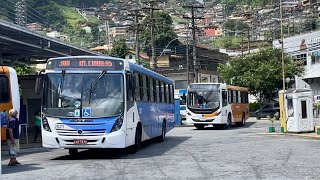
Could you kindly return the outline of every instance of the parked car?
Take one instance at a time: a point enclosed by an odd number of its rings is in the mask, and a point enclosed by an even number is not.
[[[320,95],[316,95],[315,97],[314,95],[314,102],[319,103],[320,101]]]
[[[266,118],[268,116],[273,117],[277,111],[280,115],[280,112],[279,103],[270,103],[263,106],[263,107],[255,112],[256,113],[256,117],[257,119]],[[280,119],[278,118],[277,118],[278,120]]]
[[[181,119],[186,119],[186,105],[180,105],[180,111]]]

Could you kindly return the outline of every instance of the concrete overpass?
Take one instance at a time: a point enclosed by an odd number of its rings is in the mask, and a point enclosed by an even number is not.
[[[54,38],[49,37],[44,34],[38,33],[40,32],[31,31],[21,26],[2,20],[0,20],[0,65],[12,65],[15,63],[21,63],[30,64],[45,63],[48,58],[62,56],[85,55],[101,55],[101,54],[79,47],[72,45]]]

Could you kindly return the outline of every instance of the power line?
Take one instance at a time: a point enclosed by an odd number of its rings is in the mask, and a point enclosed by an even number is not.
[[[154,12],[155,10],[159,10],[161,9],[155,8],[155,6],[157,1],[153,1],[155,0],[149,2],[146,4],[149,4],[149,7],[145,7],[141,9],[144,9],[149,10],[151,23],[150,22],[151,35],[150,33],[151,37],[151,43],[152,53],[152,57],[151,66],[153,70],[155,70],[157,69],[157,65],[155,53],[155,38],[154,29],[155,25]]]
[[[195,9],[201,8],[205,8],[202,6],[198,6],[191,4],[193,5],[183,6],[183,8],[190,8],[191,10],[191,17],[187,17],[185,16],[182,18],[187,19],[191,19],[192,21],[192,31],[193,53],[193,71],[194,79],[197,84],[198,81],[197,68],[197,64],[196,47],[196,37],[195,32],[197,28],[195,25],[195,19],[203,19],[203,17],[195,17]]]

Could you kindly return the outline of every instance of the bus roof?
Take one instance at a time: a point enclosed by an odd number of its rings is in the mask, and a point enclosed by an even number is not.
[[[227,85],[227,89],[230,90],[235,90],[247,92],[249,91],[248,88],[242,87],[237,86]]]
[[[108,56],[66,56],[68,57],[63,57],[51,58],[47,61],[51,61],[65,59],[82,58],[87,58],[102,59],[115,60],[119,60],[125,62],[126,62],[129,64],[130,70],[138,71],[138,72],[146,74],[158,79],[167,83],[173,84],[173,81],[170,79],[144,67],[127,61],[126,59],[119,58]]]
[[[247,92],[249,91],[248,88],[238,86],[228,85],[227,85],[223,83],[214,83],[207,82],[203,83],[191,83],[188,87],[189,89],[190,85],[196,84],[200,84],[201,86],[201,84],[205,85],[212,84],[216,84],[225,85],[228,90],[235,90]]]
[[[173,84],[173,81],[170,79],[166,77],[151,70],[136,64],[132,63],[129,62],[130,70],[134,70],[144,74],[149,75],[153,77],[163,81],[170,84]]]

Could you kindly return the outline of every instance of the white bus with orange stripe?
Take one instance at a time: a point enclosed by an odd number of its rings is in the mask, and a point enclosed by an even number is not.
[[[248,89],[243,87],[233,86],[228,85],[220,83],[193,83],[188,86],[187,93],[187,101],[186,118],[187,124],[192,124],[198,129],[203,129],[207,125],[222,125],[228,128],[235,124],[242,126],[246,123],[245,122],[249,117]]]
[[[1,114],[5,113],[7,114],[8,113],[10,109],[14,108],[15,109],[19,112],[20,108],[20,103],[19,88],[17,74],[15,70],[13,68],[5,66],[0,66],[0,112]],[[5,132],[6,128],[7,127],[3,126],[1,128],[1,140],[6,140],[6,136]]]

